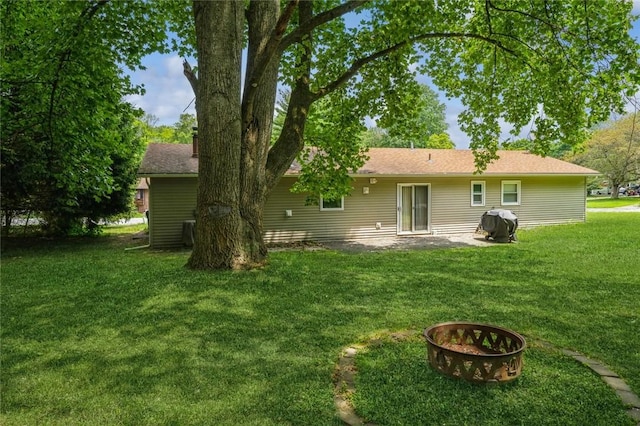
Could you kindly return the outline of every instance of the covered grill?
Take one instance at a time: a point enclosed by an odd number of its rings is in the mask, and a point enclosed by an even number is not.
[[[511,210],[495,209],[485,212],[482,216],[477,230],[487,232],[485,237],[487,240],[492,239],[498,242],[509,242],[516,241],[516,230],[518,226],[518,218]]]

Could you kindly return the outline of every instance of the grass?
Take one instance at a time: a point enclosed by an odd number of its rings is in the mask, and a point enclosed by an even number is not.
[[[519,232],[520,244],[457,249],[349,254],[332,251],[285,251],[272,253],[270,265],[257,271],[208,273],[185,270],[188,251],[123,250],[142,244],[125,235],[58,241],[27,239],[6,241],[2,254],[2,398],[0,423],[7,425],[81,424],[340,425],[333,404],[331,376],[342,348],[384,330],[421,329],[437,322],[463,320],[491,323],[514,329],[532,340],[545,339],[556,346],[576,350],[610,367],[624,378],[636,394],[640,394],[640,348],[637,338],[640,316],[640,279],[637,272],[639,231],[637,213],[589,213],[586,224],[547,227]],[[613,419],[625,410],[610,399],[612,391],[594,385],[587,369],[536,349],[525,355],[525,372],[512,388],[531,387],[519,407],[532,418],[522,417],[522,424],[578,424],[571,408],[567,417],[555,417],[569,402],[549,401],[533,373],[535,366],[552,362],[552,369],[575,380],[564,386],[569,401],[605,400],[602,411]],[[415,353],[404,374],[430,374],[424,360],[424,345],[390,346],[389,358]],[[503,390],[482,392],[455,383],[441,390],[459,395],[478,406],[511,394]],[[413,424],[416,398],[408,395],[395,410],[401,417],[388,423]],[[439,399],[420,410],[420,424],[433,424],[436,409],[454,410]],[[379,397],[363,388],[359,395],[375,402]],[[384,364],[371,378],[388,375]],[[409,388],[421,381],[412,377]],[[368,375],[363,367],[359,380]]]
[[[599,197],[597,198],[589,198],[587,201],[587,208],[613,208],[631,206],[640,206],[640,197],[622,197],[615,199],[608,197]]]
[[[354,404],[361,415],[383,425],[399,424],[408,425],[425,424],[423,419],[428,418],[428,424],[449,425],[511,425],[516,424],[539,425],[635,425],[634,421],[620,409],[620,402],[602,380],[582,365],[556,351],[537,347],[529,348],[525,353],[525,365],[522,375],[514,382],[498,385],[478,385],[446,377],[431,368],[425,368],[423,339],[400,343],[388,340],[356,357],[357,377]]]

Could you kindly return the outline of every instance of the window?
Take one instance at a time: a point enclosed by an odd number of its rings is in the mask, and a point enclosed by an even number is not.
[[[485,206],[485,181],[471,181],[471,206]]]
[[[340,210],[344,210],[344,197],[339,198],[334,200],[330,199],[325,199],[321,197],[320,202],[320,210],[323,211]]]
[[[502,188],[501,205],[520,205],[521,199],[520,181],[502,181]]]

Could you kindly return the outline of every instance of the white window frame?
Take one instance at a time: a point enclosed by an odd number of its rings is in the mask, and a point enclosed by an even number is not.
[[[325,208],[323,204],[324,204],[324,199],[321,195],[320,200],[320,211],[343,211],[344,209],[344,195],[340,200],[340,207],[329,208]]]
[[[505,180],[501,182],[501,205],[506,206],[517,205],[521,205],[521,180]],[[517,202],[505,202],[504,198],[505,194],[505,185],[513,185],[516,184],[516,188]]]
[[[471,201],[471,205],[472,207],[479,206],[485,206],[486,194],[486,182],[484,181],[471,181],[470,191]],[[474,195],[477,195],[474,191],[474,186],[476,185],[480,185],[481,187],[481,199],[480,203],[477,203],[474,199]]]

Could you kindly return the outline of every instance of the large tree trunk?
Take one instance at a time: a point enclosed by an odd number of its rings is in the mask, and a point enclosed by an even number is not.
[[[307,52],[300,60],[307,63],[307,70],[298,80],[292,94],[287,116],[281,136],[271,151],[270,144],[281,51],[276,47],[293,9],[288,9],[283,20],[279,15],[279,0],[251,2],[246,14],[248,26],[248,44],[245,82],[240,102],[240,74],[241,32],[244,16],[241,2],[194,2],[199,71],[196,79],[189,66],[184,69],[196,93],[196,107],[199,131],[199,169],[196,217],[197,221],[195,245],[187,266],[196,269],[244,269],[262,265],[266,261],[267,251],[263,238],[263,213],[267,197],[303,147],[303,131],[309,107],[313,99],[309,89],[308,65],[310,56]],[[299,19],[312,17],[310,3],[303,3]]]
[[[200,139],[196,240],[188,266],[197,269],[240,269],[260,266],[266,261],[267,251],[263,238],[263,211],[269,191],[274,187],[266,184],[265,177],[275,103],[279,61],[279,54],[269,47],[279,15],[279,0],[251,2],[246,17],[249,25],[246,79],[241,102],[240,97],[240,54],[242,46],[240,36],[244,17],[243,2],[194,2],[199,67],[197,82],[194,86]]]
[[[270,144],[278,78],[279,56],[275,56],[267,48],[273,34],[274,27],[278,19],[279,7],[279,0],[270,0],[251,3],[247,13],[248,29],[248,41],[246,74],[242,105],[243,131],[242,136],[240,173],[240,208],[242,224],[242,243],[250,266],[262,264],[266,259],[267,251],[263,238],[263,211],[270,188],[265,185],[265,167]]]
[[[187,265],[195,269],[236,269],[244,267],[247,261],[242,242],[242,222],[240,210],[240,169],[242,125],[240,94],[241,56],[242,47],[243,3],[231,1],[194,2],[198,60],[198,78],[196,110],[199,128],[199,167],[196,217],[197,223],[194,249]]]

